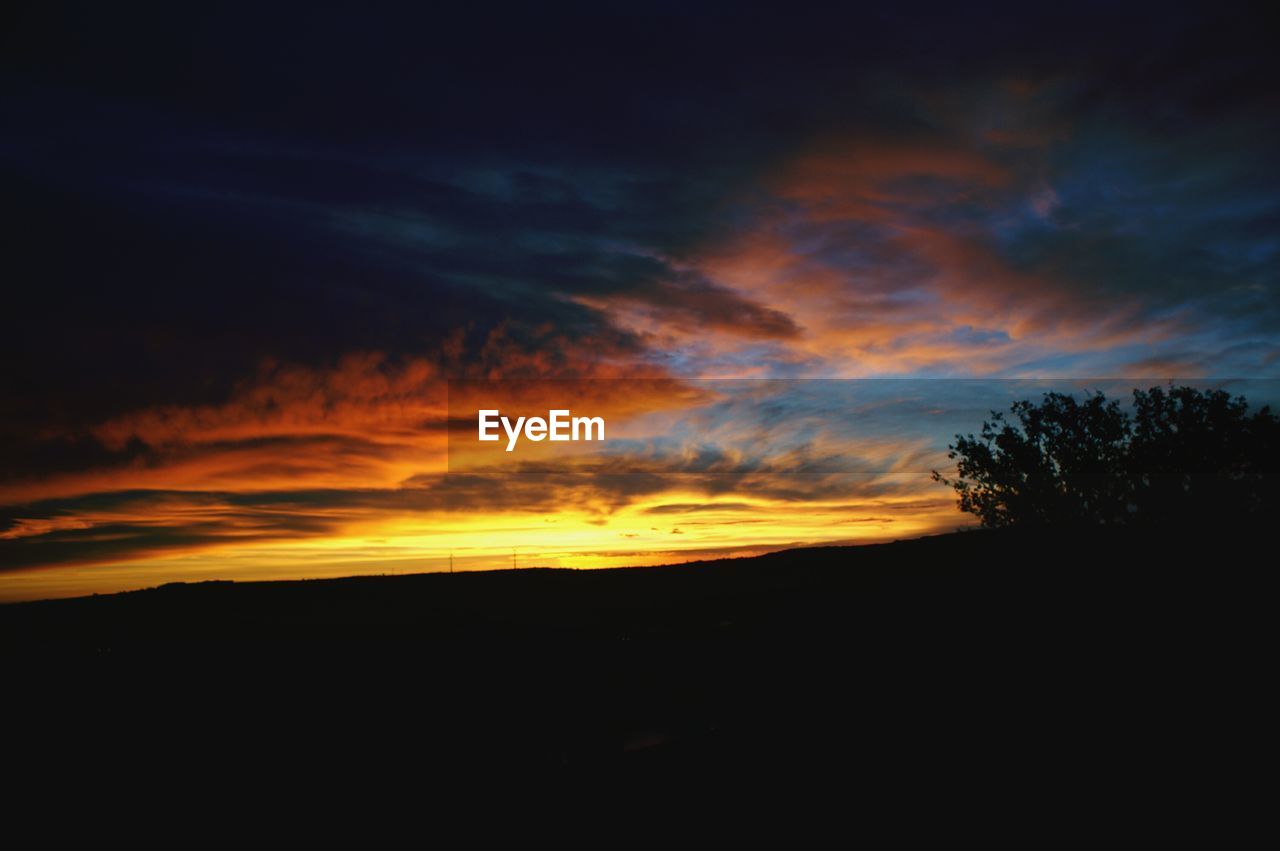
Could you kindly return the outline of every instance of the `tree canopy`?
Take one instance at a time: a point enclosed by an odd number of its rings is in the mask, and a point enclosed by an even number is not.
[[[934,480],[955,488],[960,510],[976,515],[984,526],[1097,524],[1159,524],[1216,520],[1243,520],[1277,504],[1276,486],[1280,463],[1280,423],[1267,406],[1251,414],[1246,400],[1221,391],[1180,386],[1133,391],[1133,405],[1128,409],[1096,392],[1079,399],[1062,393],[1047,392],[1039,405],[1026,400],[1013,403],[1008,417],[994,410],[977,435],[958,435],[947,456],[957,462],[954,480],[933,471]]]

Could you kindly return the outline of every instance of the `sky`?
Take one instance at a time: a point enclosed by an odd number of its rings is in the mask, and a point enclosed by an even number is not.
[[[0,415],[0,601],[86,594],[183,581],[321,576],[534,565],[588,567],[664,563],[818,543],[893,540],[968,526],[950,491],[930,480],[955,433],[977,430],[986,412],[1046,389],[1109,391],[1192,378],[1270,399],[1280,374],[1280,63],[1260,5],[1064,5],[643,3],[419,5],[404,11],[324,4],[53,4],[19,3],[0,36],[0,174],[7,203]],[[559,407],[607,415],[611,440],[554,457],[466,457],[451,436],[469,415],[459,388],[500,385],[524,415]]]

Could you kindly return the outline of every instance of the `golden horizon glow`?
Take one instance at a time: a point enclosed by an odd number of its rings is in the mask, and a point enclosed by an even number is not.
[[[713,558],[754,555],[797,546],[837,543],[873,543],[950,530],[966,524],[946,496],[931,503],[913,495],[851,503],[844,501],[786,504],[731,495],[709,501],[699,493],[673,490],[634,503],[605,516],[589,511],[564,510],[543,514],[515,510],[488,514],[378,517],[350,523],[340,531],[314,538],[222,543],[138,559],[46,566],[9,572],[0,577],[0,602],[136,590],[176,581],[312,579],[355,575],[448,572],[451,553],[454,571],[505,569],[512,566],[512,540],[518,566],[589,569],[669,564]]]

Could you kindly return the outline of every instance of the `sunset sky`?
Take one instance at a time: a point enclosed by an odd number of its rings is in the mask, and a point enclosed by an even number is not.
[[[1280,373],[1280,66],[1274,29],[1243,6],[1125,8],[1115,3],[985,9],[969,4],[868,7],[655,2],[640,4],[472,4],[389,16],[361,7],[24,4],[3,28],[0,164],[7,204],[0,423],[0,601],[72,595],[203,579],[304,577],[445,570],[532,565],[583,567],[662,563],[816,543],[890,540],[967,526],[950,491],[929,479],[956,431],[976,431],[988,410],[1054,387],[1124,398],[1134,385],[1200,378],[1272,402]],[[469,415],[460,389],[496,381],[533,415],[558,406],[607,417],[611,440],[575,455],[470,456],[450,439]]]

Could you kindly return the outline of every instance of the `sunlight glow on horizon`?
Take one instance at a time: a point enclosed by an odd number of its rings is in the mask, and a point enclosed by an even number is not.
[[[576,510],[541,514],[515,511],[489,515],[383,518],[353,525],[340,533],[307,539],[234,543],[106,563],[48,566],[0,574],[0,602],[142,589],[176,581],[311,579],[353,575],[448,572],[451,552],[455,571],[509,569],[514,546],[518,566],[587,569],[668,564],[723,557],[755,555],[796,546],[830,543],[872,543],[954,529],[967,524],[944,495],[932,506],[912,499],[880,500],[862,505],[810,503],[787,505],[732,496],[706,502],[699,494],[670,491],[622,508],[606,516]],[[671,504],[697,505],[693,512],[651,513]]]

